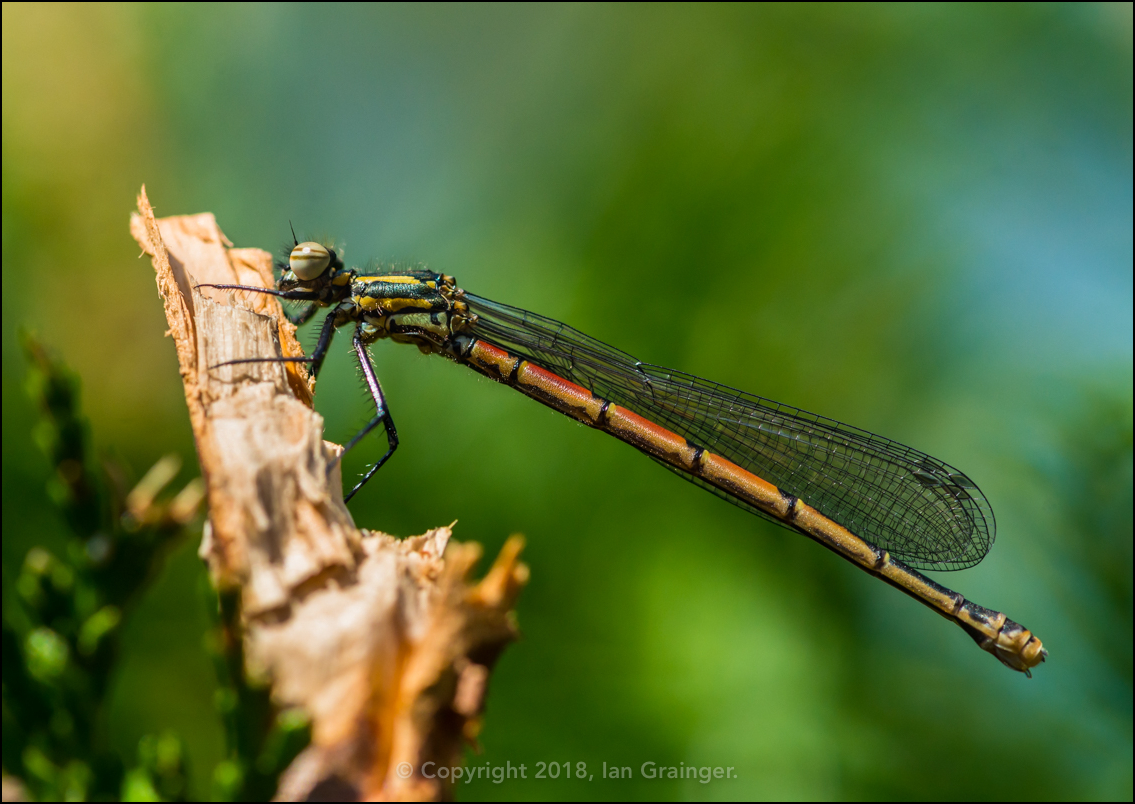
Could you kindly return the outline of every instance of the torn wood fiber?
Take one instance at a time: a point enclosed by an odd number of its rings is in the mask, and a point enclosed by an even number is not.
[[[357,528],[343,501],[339,469],[327,470],[342,447],[322,440],[323,422],[312,406],[313,384],[302,364],[254,363],[208,369],[233,359],[303,355],[294,330],[271,295],[196,287],[200,282],[273,286],[271,256],[263,250],[233,248],[210,213],[155,219],[143,187],[130,232],[152,260],[176,352],[209,503],[209,518],[200,551],[218,587],[240,589],[248,671],[270,681],[277,706],[305,708],[312,721],[312,743],[283,774],[277,799],[329,798],[434,800],[452,797],[451,780],[423,776],[422,765],[455,766],[479,731],[489,670],[504,646],[518,635],[512,608],[529,571],[518,559],[522,540],[510,538],[485,578],[475,585],[468,576],[480,555],[479,545],[453,542],[448,526],[405,540]]]

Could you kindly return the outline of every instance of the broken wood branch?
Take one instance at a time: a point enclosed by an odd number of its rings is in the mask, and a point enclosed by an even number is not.
[[[248,671],[270,680],[276,705],[303,708],[312,720],[312,743],[284,773],[276,798],[292,800],[309,798],[438,800],[451,797],[450,780],[422,775],[423,763],[454,767],[479,732],[489,673],[499,653],[518,633],[512,608],[529,572],[518,559],[522,540],[512,537],[480,583],[469,580],[481,547],[452,541],[449,526],[403,540],[357,527],[344,503],[337,457],[343,448],[323,440],[323,420],[312,408],[313,383],[302,364],[262,362],[210,368],[240,358],[300,356],[304,353],[274,296],[197,287],[200,282],[273,286],[271,256],[263,250],[233,248],[210,213],[156,220],[143,187],[131,225],[132,234],[152,260],[177,356],[209,504],[209,517],[200,551],[218,588],[240,590]]]

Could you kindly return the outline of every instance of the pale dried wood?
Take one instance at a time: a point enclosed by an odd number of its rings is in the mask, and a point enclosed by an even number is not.
[[[283,775],[279,799],[329,798],[432,800],[451,797],[450,781],[421,774],[422,764],[460,765],[463,749],[479,732],[489,671],[503,647],[518,635],[512,608],[529,571],[518,559],[521,539],[511,538],[484,579],[474,585],[468,577],[480,554],[479,545],[453,542],[448,526],[404,540],[357,528],[343,501],[340,472],[327,470],[342,447],[322,440],[323,420],[312,408],[313,383],[299,364],[260,363],[208,368],[237,358],[303,355],[302,349],[274,296],[196,288],[197,283],[233,283],[272,286],[271,256],[260,249],[234,249],[210,214],[155,219],[143,187],[131,225],[132,234],[152,260],[177,356],[209,502],[209,519],[200,552],[218,586],[240,588],[249,670],[269,679],[278,705],[303,707],[312,719],[312,744]]]

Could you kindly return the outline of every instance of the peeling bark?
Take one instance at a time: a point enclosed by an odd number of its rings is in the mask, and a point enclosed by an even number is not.
[[[469,578],[481,547],[452,541],[448,526],[405,540],[357,528],[344,503],[338,466],[328,473],[342,447],[322,440],[323,420],[312,408],[313,383],[302,364],[258,363],[208,368],[241,357],[301,356],[303,352],[275,297],[195,287],[199,283],[235,283],[272,287],[271,255],[259,249],[234,249],[210,214],[155,219],[143,187],[130,231],[151,258],[177,356],[211,512],[200,552],[219,588],[240,588],[249,671],[269,678],[277,705],[303,707],[312,719],[312,743],[282,776],[278,799],[435,800],[452,797],[451,781],[421,775],[424,762],[454,767],[479,731],[490,669],[503,648],[518,635],[512,608],[529,572],[518,559],[522,540],[510,538],[485,578],[476,584]]]

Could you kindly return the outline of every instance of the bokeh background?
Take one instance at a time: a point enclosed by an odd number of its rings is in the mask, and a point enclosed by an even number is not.
[[[43,488],[50,468],[33,445],[18,327],[34,330],[81,374],[96,449],[119,451],[140,471],[170,451],[196,464],[179,379],[150,267],[127,233],[128,214],[143,182],[159,215],[212,211],[234,244],[278,249],[292,220],[302,236],[334,236],[349,258],[419,258],[474,292],[556,317],[649,361],[677,367],[882,433],[963,467],[991,498],[1000,525],[995,549],[980,567],[939,580],[1033,628],[1052,653],[1031,681],[1002,667],[951,624],[804,539],[769,525],[670,475],[636,452],[452,364],[391,343],[373,349],[403,443],[394,460],[351,506],[359,524],[407,536],[458,519],[457,536],[495,551],[510,532],[525,533],[532,580],[518,607],[524,638],[498,664],[476,764],[526,763],[530,779],[462,785],[459,799],[1122,798],[1132,797],[1132,18],[1130,5],[878,6],[3,6],[3,594],[30,546],[61,539]],[[186,739],[199,796],[224,744],[211,703],[216,681],[200,644],[207,620],[194,542],[177,549],[130,621],[110,719],[111,738],[129,755],[141,734],[173,728]],[[316,398],[332,439],[345,440],[368,415],[344,341],[335,346]],[[738,778],[705,784],[641,779],[644,762],[735,767]],[[539,761],[587,762],[594,781],[532,779]],[[600,779],[602,763],[636,768],[632,780]]]

